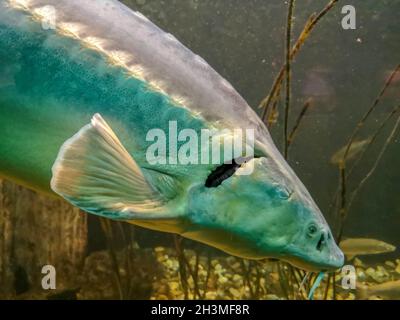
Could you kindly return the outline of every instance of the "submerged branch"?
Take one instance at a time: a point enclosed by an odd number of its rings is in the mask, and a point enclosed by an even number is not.
[[[289,0],[288,15],[287,19],[286,42],[286,95],[285,106],[284,129],[284,155],[287,159],[288,151],[288,133],[289,135],[288,128],[290,111],[291,95],[291,44],[293,24],[293,14],[296,0]]]

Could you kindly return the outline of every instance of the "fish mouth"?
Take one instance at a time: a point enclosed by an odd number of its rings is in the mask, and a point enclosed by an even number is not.
[[[321,271],[324,271],[329,272],[327,271],[332,271],[332,272],[342,268],[344,264],[344,254],[342,253],[338,254],[336,254],[334,258],[330,258],[328,262],[320,264],[318,267]]]
[[[324,258],[319,256],[313,257],[311,252],[307,253],[292,253],[290,257],[286,257],[281,259],[300,269],[312,272],[333,272],[343,267],[345,259],[343,252],[338,248],[333,248],[332,252],[329,256]]]
[[[313,272],[333,272],[338,270],[342,268],[344,264],[344,259],[330,262],[319,262],[307,261],[302,259],[298,259],[294,258],[295,259],[290,259],[284,260],[287,262],[295,267],[296,267],[303,270]]]

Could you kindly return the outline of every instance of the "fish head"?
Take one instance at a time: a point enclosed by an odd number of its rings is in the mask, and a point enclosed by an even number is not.
[[[345,256],[336,244],[329,227],[321,212],[304,186],[277,150],[273,149],[266,155],[258,156],[241,165],[233,175],[226,179],[219,185],[212,188],[204,188],[196,195],[196,199],[199,203],[197,219],[200,224],[208,223],[209,226],[230,231],[231,244],[226,251],[243,257],[260,259],[265,258],[277,258],[288,262],[297,267],[310,271],[322,271],[335,270],[343,266]],[[244,244],[236,239],[245,239],[246,247],[252,247],[251,251],[239,247]]]

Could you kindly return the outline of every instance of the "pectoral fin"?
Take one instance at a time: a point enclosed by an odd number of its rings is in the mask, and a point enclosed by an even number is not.
[[[51,182],[51,189],[73,204],[88,212],[109,218],[125,220],[142,219],[151,219],[162,214],[162,208],[164,204],[164,199],[146,180],[141,169],[123,146],[116,135],[100,115],[96,114],[92,119],[91,123],[82,128],[78,133],[64,143],[52,168],[53,176]]]

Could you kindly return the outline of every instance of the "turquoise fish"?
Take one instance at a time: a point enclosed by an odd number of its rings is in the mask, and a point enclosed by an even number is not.
[[[87,212],[115,220],[124,221],[154,230],[178,234],[240,257],[251,259],[276,258],[310,271],[333,270],[342,267],[344,257],[334,240],[328,224],[308,192],[276,148],[265,125],[232,86],[201,58],[182,45],[175,37],[162,31],[145,17],[114,0],[0,0],[0,175],[37,191],[60,196]],[[252,130],[254,134],[254,155],[242,162],[232,158],[231,164],[153,163],[148,162],[147,151],[156,143],[147,136],[152,129],[168,133],[173,121],[178,131],[189,129],[199,134],[205,130]],[[168,147],[167,152],[158,156],[167,157],[171,151]],[[240,174],[251,168],[251,174]],[[181,141],[178,148],[186,144]]]

